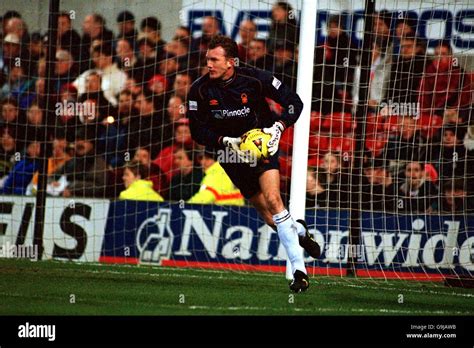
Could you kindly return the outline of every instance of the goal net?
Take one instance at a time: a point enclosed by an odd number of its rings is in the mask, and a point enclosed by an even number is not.
[[[48,3],[6,2],[0,6],[3,17],[2,49],[0,54],[1,150],[0,243],[3,257],[14,257],[9,251],[41,243],[40,258],[100,262],[284,272],[287,257],[276,233],[261,218],[221,169],[217,160],[191,139],[186,100],[191,84],[207,72],[205,55],[210,39],[218,33],[231,37],[239,44],[238,66],[254,66],[272,72],[275,78],[296,91],[298,59],[302,45],[314,46],[313,76],[306,198],[306,220],[323,253],[318,261],[305,255],[309,274],[346,276],[351,266],[361,277],[441,281],[447,278],[470,278],[474,269],[474,126],[471,122],[474,44],[474,5],[468,1],[376,1],[372,28],[365,33],[364,1],[318,1],[316,28],[301,28],[302,1],[195,0],[149,2],[141,0],[90,3],[63,0],[57,14],[58,30],[53,34],[55,52],[48,55]],[[280,142],[281,193],[286,206],[290,200],[292,160],[294,130],[287,128]],[[300,31],[316,29],[316,42],[299,42]],[[266,99],[275,118],[283,111],[277,101]],[[39,204],[45,204],[45,217],[34,216]],[[372,47],[364,52],[363,41],[371,33]],[[370,55],[368,66],[361,66],[363,53]],[[45,172],[47,184],[42,188],[39,172]],[[38,198],[38,192],[46,192],[46,204]],[[241,95],[243,105],[255,96]],[[38,6],[38,13],[32,14],[29,6]],[[359,221],[360,229],[353,229],[353,221]]]

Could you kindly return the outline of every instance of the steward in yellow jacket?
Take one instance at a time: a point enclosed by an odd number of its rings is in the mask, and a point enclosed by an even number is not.
[[[236,188],[220,164],[207,154],[204,154],[203,158],[201,161],[205,174],[201,184],[200,190],[188,201],[190,203],[209,204],[242,206],[246,203],[238,188]]]
[[[160,194],[153,190],[153,185],[152,181],[147,180],[143,180],[142,177],[145,177],[145,170],[141,164],[136,163],[132,163],[125,166],[123,177],[123,179],[126,189],[119,194],[119,199],[126,200],[151,201],[161,202],[165,200],[163,198]]]

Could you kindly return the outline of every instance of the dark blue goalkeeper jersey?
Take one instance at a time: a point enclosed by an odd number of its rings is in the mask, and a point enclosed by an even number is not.
[[[236,67],[234,76],[226,82],[210,80],[208,73],[194,82],[188,95],[188,109],[187,114],[190,121],[190,126],[193,139],[198,143],[214,149],[222,147],[220,139],[225,136],[232,137],[238,137],[250,129],[268,127],[278,120],[283,122],[287,128],[294,124],[299,117],[303,107],[303,103],[298,95],[269,72],[253,68]],[[265,98],[270,98],[281,105],[284,110],[278,118],[272,113]]]

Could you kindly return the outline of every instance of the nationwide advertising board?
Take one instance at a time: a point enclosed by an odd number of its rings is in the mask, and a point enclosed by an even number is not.
[[[253,207],[226,207],[209,205],[80,199],[73,201],[65,199],[52,198],[47,200],[47,212],[42,240],[44,248],[43,259],[57,259],[92,262],[143,264],[283,272],[286,264],[286,254],[275,232],[264,223]],[[307,210],[306,219],[310,226],[310,231],[321,246],[323,254],[317,261],[306,255],[307,266],[313,274],[345,275],[349,254],[355,258],[359,275],[377,277],[419,279],[439,279],[451,275],[472,275],[474,271],[474,216],[451,216],[428,215],[413,216],[363,212],[361,222],[362,233],[359,245],[348,246],[350,220],[348,211],[328,210]],[[33,198],[2,196],[0,203],[0,257],[15,257],[4,251],[10,246],[33,246],[34,234],[34,214],[35,202]]]

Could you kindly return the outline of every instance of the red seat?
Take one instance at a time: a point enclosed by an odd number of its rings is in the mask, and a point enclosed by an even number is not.
[[[310,132],[314,133],[318,133],[320,131],[322,122],[321,113],[320,113],[316,111],[312,111],[311,113],[310,120]]]
[[[291,155],[292,153],[294,134],[294,127],[292,127],[284,131],[283,135],[281,137],[279,144],[279,148],[284,154]]]
[[[388,117],[385,122],[384,127],[388,132],[393,134],[397,134],[400,132],[403,120],[403,116],[393,115],[392,116],[388,116]]]
[[[329,150],[330,144],[330,136],[328,135],[311,135],[309,139],[309,154],[318,156],[325,153]]]
[[[308,163],[308,167],[320,167],[322,165],[323,161],[321,157],[320,156],[312,155],[313,156],[309,156]]]
[[[442,126],[443,122],[443,118],[439,116],[435,115],[426,114],[422,114],[416,121],[416,125],[418,130],[420,130],[422,135],[428,138],[432,137]]]
[[[372,152],[372,157],[377,157],[381,155],[388,141],[388,137],[384,135],[379,135],[374,137],[370,137],[370,136],[365,139],[365,148],[370,151]]]
[[[354,138],[344,137],[332,137],[330,141],[330,150],[333,152],[340,152],[342,153],[347,152],[352,153],[354,150],[355,146],[355,142]]]
[[[384,125],[384,118],[382,115],[378,114],[368,114],[366,121],[366,135],[369,136],[374,136],[379,133],[383,133]]]
[[[291,176],[291,165],[292,163],[291,156],[279,156],[280,172],[280,174],[282,178],[286,178]]]
[[[334,113],[326,116],[322,121],[321,128],[334,134],[341,134],[348,133],[354,129],[355,129],[356,125],[355,121],[350,113]]]

